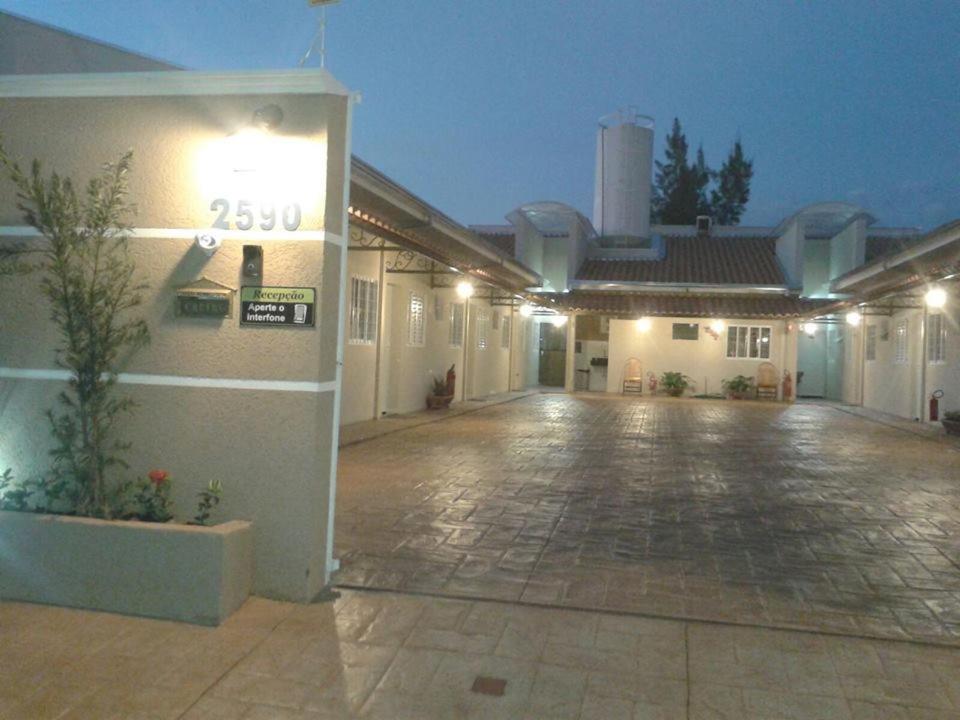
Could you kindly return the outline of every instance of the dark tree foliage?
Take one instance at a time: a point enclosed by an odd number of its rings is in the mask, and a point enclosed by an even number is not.
[[[127,250],[128,218],[133,210],[127,196],[127,176],[131,161],[130,152],[108,165],[79,192],[71,180],[54,173],[45,178],[40,163],[34,160],[28,172],[6,154],[0,142],[0,160],[17,190],[17,205],[28,225],[39,231],[43,244],[31,251],[41,290],[49,303],[52,321],[58,330],[61,343],[56,351],[56,363],[71,373],[67,389],[59,395],[59,409],[47,412],[56,444],[52,452],[55,467],[45,492],[66,501],[68,512],[109,518],[117,513],[127,486],[109,476],[112,466],[127,467],[122,457],[128,446],[117,438],[118,425],[134,403],[115,389],[120,364],[150,340],[146,324],[134,311],[142,302],[141,293],[145,286],[138,281]]]
[[[733,225],[738,224],[746,208],[750,194],[750,184],[753,172],[753,162],[744,157],[741,143],[738,139],[725,162],[717,174],[717,186],[711,193],[711,204],[714,218],[718,224]]]
[[[714,171],[707,165],[702,146],[698,148],[695,159],[689,160],[689,147],[679,120],[675,118],[670,132],[667,136],[663,162],[657,160],[651,214],[654,223],[688,225],[695,223],[697,215],[711,215],[717,224],[736,225],[746,209],[752,172],[752,162],[744,157],[740,140],[736,142],[729,156],[719,171]]]

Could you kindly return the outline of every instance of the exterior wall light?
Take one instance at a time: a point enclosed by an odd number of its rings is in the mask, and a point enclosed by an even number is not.
[[[652,326],[651,318],[643,317],[636,321],[637,330],[644,333],[649,331]]]
[[[283,122],[283,113],[280,107],[275,104],[271,104],[258,108],[253,114],[251,125],[254,127],[264,131],[274,131]]]
[[[520,315],[524,317],[530,317],[533,312],[533,306],[527,303],[520,306],[519,311]]]
[[[945,306],[947,299],[947,293],[943,288],[935,286],[930,288],[925,295],[925,302],[928,307],[935,309],[939,309]]]
[[[724,331],[726,326],[724,320],[712,320],[709,327],[712,331],[718,335]]]
[[[816,335],[817,329],[817,324],[813,322],[808,322],[803,325],[803,331],[808,337],[812,338]]]
[[[846,317],[846,321],[849,325],[854,327],[859,326],[861,321],[862,317],[859,311],[854,310],[847,313]]]
[[[556,327],[563,327],[567,322],[567,316],[563,315],[555,315],[550,318],[550,322]]]
[[[457,294],[460,298],[465,299],[472,297],[474,293],[474,287],[469,281],[459,281],[456,286],[456,290]]]

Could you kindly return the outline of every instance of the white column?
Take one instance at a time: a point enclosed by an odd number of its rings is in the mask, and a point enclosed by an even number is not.
[[[575,353],[576,331],[576,315],[572,314],[568,317],[566,325],[566,344],[565,367],[565,380],[564,387],[566,392],[573,392],[575,387]]]

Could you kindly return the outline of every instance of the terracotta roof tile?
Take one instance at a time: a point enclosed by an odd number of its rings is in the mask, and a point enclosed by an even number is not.
[[[635,317],[648,316],[742,318],[784,318],[805,316],[835,300],[814,300],[782,295],[713,295],[681,293],[623,293],[596,291],[574,291],[569,293],[541,294],[537,295],[542,305],[564,311],[575,311]]]
[[[775,237],[690,237],[664,236],[664,258],[657,260],[587,259],[577,274],[577,279],[590,281],[710,284],[785,285],[786,281],[777,260],[775,250]]]

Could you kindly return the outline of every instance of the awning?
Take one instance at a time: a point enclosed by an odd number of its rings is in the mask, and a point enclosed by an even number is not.
[[[352,157],[349,214],[350,224],[385,239],[392,244],[418,253],[444,266],[455,268],[482,281],[504,289],[518,292],[528,287],[538,287],[543,283],[540,276],[482,238],[476,233],[453,220],[358,158]]]

